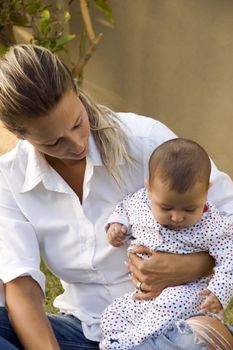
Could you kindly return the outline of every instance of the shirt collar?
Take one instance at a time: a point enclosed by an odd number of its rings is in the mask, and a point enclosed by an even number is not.
[[[89,144],[88,153],[87,157],[89,158],[93,165],[94,166],[102,166],[103,164],[103,162],[101,158],[100,153],[97,146],[95,141],[94,138],[93,134],[91,132],[89,139]]]
[[[26,143],[27,143],[28,151],[28,160],[25,173],[25,179],[22,187],[20,193],[29,191],[36,186],[39,182],[43,181],[43,174],[44,174],[49,171],[50,166],[49,165],[42,154],[35,149],[31,144],[26,141],[22,141]]]
[[[22,187],[20,192],[23,193],[31,190],[42,181],[46,188],[56,191],[67,192],[68,186],[64,183],[59,182],[59,186],[57,181],[53,181],[54,176],[59,176],[48,163],[42,154],[35,149],[31,144],[26,141],[22,141],[27,143],[28,149],[28,160],[25,173],[25,179]],[[89,139],[88,156],[87,154],[88,162],[93,166],[102,166],[103,164],[100,154],[92,134],[91,133]]]

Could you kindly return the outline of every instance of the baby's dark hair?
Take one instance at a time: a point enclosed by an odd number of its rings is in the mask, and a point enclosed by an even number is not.
[[[208,191],[211,168],[211,164],[210,159],[206,151],[196,142],[188,139],[181,138],[177,138],[165,142],[155,149],[150,158],[149,163],[149,182],[153,181],[155,177],[159,176],[162,181],[168,183],[169,189],[178,191],[182,193],[193,187],[198,181],[204,184]]]

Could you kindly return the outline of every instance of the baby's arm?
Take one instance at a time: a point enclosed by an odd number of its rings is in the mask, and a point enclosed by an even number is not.
[[[215,263],[214,274],[210,280],[207,289],[214,295],[218,298],[224,310],[226,308],[233,295],[233,232],[233,223],[232,218],[225,218],[218,216],[212,227],[210,226],[208,249],[210,255],[215,259]]]
[[[131,200],[132,194],[129,194],[124,198],[122,202],[118,203],[114,211],[110,216],[105,226],[109,243],[115,247],[119,247],[122,246],[127,237],[129,233],[129,228],[130,226],[129,221],[128,206]]]
[[[211,292],[207,289],[205,289],[200,293],[201,295],[204,299],[200,307],[200,311],[206,313],[204,312],[209,312],[217,314],[223,309],[220,300]]]
[[[107,230],[107,237],[110,244],[115,247],[119,247],[123,245],[127,232],[127,227],[124,225],[120,223],[110,223]]]

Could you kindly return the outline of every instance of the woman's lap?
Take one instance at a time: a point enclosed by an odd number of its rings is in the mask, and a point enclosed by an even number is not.
[[[233,327],[226,325],[216,316],[212,314],[206,315],[200,314],[191,318],[186,321],[182,320],[174,322],[169,326],[165,332],[158,337],[154,338],[153,335],[149,337],[142,343],[130,350],[175,350],[179,349],[198,350],[204,350],[213,349],[226,350],[233,349]]]
[[[165,333],[153,340],[153,336],[149,338],[142,344],[134,348],[136,350],[149,350],[153,349],[160,350],[186,349],[193,350],[206,350],[206,348],[202,341],[200,342],[196,342],[195,335],[186,321],[178,321],[169,327]],[[81,322],[73,316],[68,316],[61,314],[57,314],[55,315],[47,315],[50,321],[57,339],[59,343],[61,350],[90,350],[99,349],[99,346],[97,342],[93,342],[85,338],[82,331]],[[0,350],[23,350],[9,322],[7,311],[2,307],[0,307]]]
[[[60,314],[54,315],[48,315],[48,316],[56,337],[60,346],[61,350],[90,350],[99,349],[99,346],[97,342],[93,342],[85,338],[82,331],[81,322],[77,319],[72,316],[68,316]],[[11,326],[9,321],[7,312],[4,307],[0,307],[0,350],[23,350],[16,335]]]

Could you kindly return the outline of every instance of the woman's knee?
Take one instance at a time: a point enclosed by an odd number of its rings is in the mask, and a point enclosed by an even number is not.
[[[229,350],[233,349],[233,336],[226,326],[222,322],[217,319],[213,317],[207,316],[196,316],[188,319],[187,322],[194,332],[197,339],[203,341],[205,345],[208,350],[215,350],[217,345],[217,349],[225,350]]]

